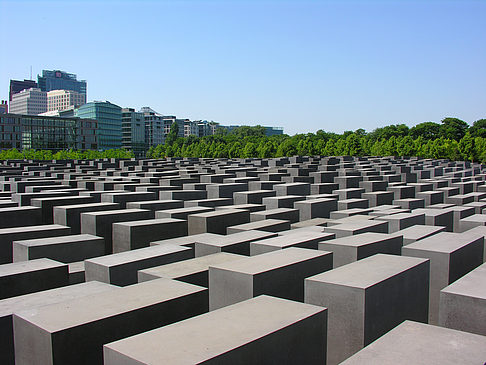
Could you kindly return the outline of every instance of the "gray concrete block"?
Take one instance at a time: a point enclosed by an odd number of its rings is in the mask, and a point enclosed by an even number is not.
[[[32,205],[40,208],[42,213],[42,224],[53,224],[53,208],[56,206],[69,205],[94,203],[95,202],[93,198],[88,196],[70,196],[68,197],[52,197],[36,199],[37,198],[32,199],[31,202]]]
[[[14,332],[16,364],[103,364],[102,348],[104,344],[195,316],[207,312],[207,289],[174,280],[159,279],[130,286],[29,310],[14,313]]]
[[[213,184],[207,186],[207,198],[233,198],[233,195],[235,192],[246,191],[248,190],[248,185],[244,183],[227,183],[225,184]]]
[[[424,213],[411,213],[402,213],[379,217],[376,218],[377,221],[386,221],[388,224],[388,228],[390,233],[396,232],[403,229],[419,224],[424,226],[426,221]]]
[[[303,201],[295,202],[294,204],[294,208],[299,210],[300,221],[304,221],[309,220],[315,218],[330,218],[330,212],[337,210],[337,200],[333,199],[328,199],[324,198],[322,199],[315,199]]]
[[[13,262],[13,241],[38,238],[53,237],[67,235],[71,233],[70,227],[54,224],[56,225],[46,225],[32,226],[8,228],[0,229],[0,264],[9,263]]]
[[[280,208],[294,208],[294,203],[298,201],[306,200],[305,196],[289,195],[289,196],[267,197],[262,200],[263,203],[268,210]]]
[[[250,230],[242,232],[230,234],[226,236],[212,237],[202,237],[198,238],[195,244],[195,256],[198,257],[221,252],[226,252],[249,256],[250,254],[250,243],[253,242],[268,239],[277,236],[277,233],[254,230]],[[196,236],[202,236],[201,234]]]
[[[324,229],[325,232],[331,233],[335,234],[336,238],[340,238],[348,236],[355,235],[368,232],[383,233],[389,233],[388,222],[384,222],[375,220],[363,220],[359,218],[359,216],[348,217],[353,218],[358,217],[354,222],[343,223],[330,226],[329,224]]]
[[[387,332],[403,321],[408,319],[426,322],[428,311],[429,270],[429,260],[391,255],[378,254],[359,261],[305,279],[305,302],[316,305],[327,307],[329,311],[327,364],[337,364],[349,357]]]
[[[411,210],[415,209],[424,208],[425,206],[425,201],[424,199],[412,198],[404,198],[406,199],[401,199],[393,200],[393,204],[397,205],[404,209],[409,209]]]
[[[34,260],[0,265],[0,299],[12,297],[68,285],[68,266],[59,262],[44,258]]]
[[[193,251],[188,247],[172,245],[157,245],[125,252],[117,253],[96,258],[85,260],[85,269],[86,281],[90,281],[94,280],[120,286],[124,286],[137,283],[137,271],[148,268],[187,259],[193,258]]]
[[[105,241],[105,253],[108,254],[112,252],[112,237],[113,233],[112,228],[113,223],[131,221],[138,219],[152,219],[154,215],[154,211],[139,209],[122,209],[118,210],[101,211],[81,213],[81,232],[84,233],[93,235],[103,237]]]
[[[390,364],[401,365],[415,364],[420,365],[436,364],[449,365],[461,364],[472,365],[480,363],[486,356],[486,337],[445,328],[409,321],[404,322],[341,364],[343,365],[356,365],[367,364],[386,365]]]
[[[234,225],[246,223],[250,222],[250,212],[245,210],[229,209],[225,210],[221,210],[203,213],[188,215],[188,235],[203,233],[207,233],[226,234],[227,227]]]
[[[250,213],[265,210],[265,206],[260,204],[238,204],[236,205],[229,205],[217,207],[215,207],[215,210],[230,209],[248,210]]]
[[[200,206],[214,208],[221,206],[224,206],[233,205],[233,199],[229,198],[214,198],[212,199],[208,199],[192,200],[184,201],[184,207],[191,207]]]
[[[417,209],[412,211],[412,213],[421,213],[425,214],[425,224],[432,226],[444,226],[447,232],[453,232],[454,217],[453,212],[446,209],[431,209],[427,208],[425,209]]]
[[[275,185],[273,189],[276,191],[276,195],[278,196],[299,195],[301,196],[310,195],[310,184],[308,183],[288,183],[284,184],[281,184]]]
[[[415,225],[392,233],[392,235],[403,236],[403,245],[407,245],[411,243],[415,242],[441,232],[445,232],[445,227],[441,226],[419,225]]]
[[[90,258],[104,255],[105,249],[104,239],[103,238],[87,234],[82,234],[78,235],[73,235],[13,241],[13,262],[25,261],[42,258],[46,258],[65,263],[70,263],[84,260]]]
[[[112,227],[113,235],[113,253],[121,252],[150,246],[150,242],[184,236],[187,236],[187,221],[178,219],[168,218],[158,218],[160,219],[138,220],[125,222],[113,223]]]
[[[486,226],[486,214],[475,214],[470,216],[469,216],[460,220],[459,223],[459,229],[463,232],[479,226]]]
[[[5,228],[19,227],[28,226],[32,226],[42,224],[42,212],[40,208],[31,206],[24,206],[20,207],[16,207],[0,208],[0,229]]]
[[[188,220],[189,215],[202,213],[215,211],[213,210],[215,209],[207,207],[197,206],[195,207],[181,208],[161,210],[155,212],[155,218],[159,219],[160,218],[168,218]]]
[[[220,252],[213,254],[199,257],[150,268],[141,270],[138,271],[138,282],[142,282],[155,279],[162,278],[177,280],[191,284],[205,287],[209,286],[208,276],[209,266],[225,263],[243,258],[243,256],[225,252]]]
[[[81,213],[99,211],[115,210],[120,209],[119,204],[113,203],[91,203],[87,204],[79,204],[71,205],[53,206],[53,219],[54,223],[59,225],[70,226],[72,234],[77,234],[81,233]]]
[[[326,332],[327,316],[326,309],[267,296],[259,297],[224,308],[178,323],[105,345],[104,350],[105,365],[126,364],[165,364],[177,362],[190,364],[201,363],[212,364],[220,363],[243,364],[325,364],[326,348]],[[186,336],[193,332],[198,336]],[[185,338],[182,344],[180,338]]]
[[[258,221],[227,227],[227,234],[231,234],[251,230],[259,230],[269,232],[279,232],[289,230],[291,229],[290,221],[286,220],[272,219],[268,219],[264,220]]]
[[[335,234],[311,230],[293,232],[296,230],[284,235],[279,235],[278,237],[270,238],[250,243],[250,252],[251,256],[259,255],[265,253],[282,250],[288,248],[293,247],[313,249],[318,249],[318,243],[327,240],[335,238]]]
[[[295,223],[299,221],[299,209],[283,208],[277,208],[273,209],[250,213],[250,221],[253,222],[270,219],[287,220],[291,223]]]
[[[332,269],[332,253],[328,252],[298,248],[289,248],[287,249],[245,258],[209,267],[209,309],[214,310],[223,307],[264,294],[297,301],[304,301],[304,278]]]
[[[338,205],[338,211],[340,210],[357,209],[355,208],[365,209],[369,208],[369,203],[367,199],[363,199],[351,198],[353,199],[340,200],[339,199],[337,203]]]
[[[439,314],[439,325],[445,327],[476,334],[486,336],[486,263],[478,267],[451,284],[440,291]]]
[[[440,290],[483,263],[484,242],[484,238],[472,237],[456,233],[442,232],[402,247],[402,255],[407,256],[418,257],[430,259],[431,264],[430,275],[429,314],[429,324],[438,324]]]
[[[394,196],[393,192],[381,191],[376,191],[372,192],[363,193],[361,198],[368,200],[369,204],[370,207],[374,207],[382,205],[392,205]]]
[[[388,254],[400,255],[403,242],[403,237],[389,234],[375,233],[364,233],[361,234],[334,239],[329,240],[319,243],[318,250],[333,252],[334,264],[334,268],[348,264],[362,259],[379,253]]]
[[[148,201],[127,202],[126,207],[129,209],[144,209],[156,211],[161,210],[171,209],[184,208],[184,201],[180,200],[151,200]]]
[[[262,204],[263,199],[268,197],[272,197],[276,196],[276,191],[272,190],[254,190],[250,191],[243,191],[234,193],[234,204]]]
[[[99,293],[111,290],[117,287],[107,284],[94,281],[92,282],[73,285],[27,294],[0,300],[0,335],[2,339],[0,346],[0,363],[12,365],[15,363],[14,354],[13,316],[14,312],[35,308],[83,297],[87,295]]]

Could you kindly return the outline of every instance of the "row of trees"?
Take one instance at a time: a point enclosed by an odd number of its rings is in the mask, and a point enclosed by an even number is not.
[[[422,123],[410,128],[403,124],[392,125],[376,129],[369,133],[362,129],[344,132],[343,134],[328,133],[320,130],[315,133],[299,134],[293,136],[283,135],[266,137],[264,127],[241,127],[228,134],[222,134],[199,138],[192,136],[185,138],[172,138],[164,144],[149,148],[147,156],[152,158],[175,157],[234,158],[247,158],[254,157],[265,158],[298,155],[368,155],[383,156],[387,155],[406,156],[417,156],[427,158],[447,158],[453,160],[464,160],[486,162],[486,119],[477,120],[471,127],[466,123],[456,118],[445,118],[441,124],[430,122]]]
[[[99,151],[87,150],[83,151],[75,150],[66,150],[53,153],[51,150],[37,150],[29,149],[20,151],[16,149],[11,149],[9,150],[4,150],[0,151],[0,160],[28,159],[29,160],[53,160],[76,159],[91,159],[114,158],[129,158],[134,157],[133,152],[122,149],[115,149],[104,151]]]
[[[147,157],[153,158],[176,157],[225,158],[249,158],[253,157],[266,158],[299,155],[319,155],[328,156],[348,155],[361,156],[365,155],[382,156],[416,156],[426,158],[445,158],[453,160],[466,160],[486,163],[486,119],[477,120],[472,126],[457,118],[445,118],[441,123],[425,122],[410,128],[404,124],[391,125],[375,129],[369,133],[362,129],[347,131],[342,134],[331,133],[320,130],[315,133],[299,134],[292,136],[284,135],[266,136],[264,127],[259,126],[253,127],[244,126],[234,129],[230,134],[224,129],[219,129],[216,135],[199,138],[194,136],[178,138],[177,123],[173,125],[165,143],[151,148],[147,152]],[[134,157],[133,152],[122,149],[103,151],[83,151],[71,150],[56,152],[40,150],[28,150],[20,151],[13,149],[0,151],[0,160],[9,159],[25,159],[48,160],[75,159],[128,158]]]

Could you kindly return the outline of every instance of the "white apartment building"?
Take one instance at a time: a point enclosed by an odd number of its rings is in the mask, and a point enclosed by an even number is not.
[[[58,110],[60,111],[68,109],[72,107],[78,107],[82,105],[86,104],[86,95],[75,91],[69,90],[54,90],[47,92],[47,111],[54,111]]]
[[[31,89],[26,89],[18,93],[12,95],[12,100],[9,106],[9,112],[13,114],[36,115],[43,113],[47,111],[47,93],[37,88],[29,88]]]

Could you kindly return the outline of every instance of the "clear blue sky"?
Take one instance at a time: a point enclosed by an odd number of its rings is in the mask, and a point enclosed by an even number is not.
[[[338,132],[363,128],[369,131],[388,124],[405,123],[411,126],[424,121],[438,121],[447,116],[454,116],[471,123],[486,116],[486,1],[442,1],[436,0],[408,1],[145,1],[0,1],[0,33],[3,37],[0,64],[0,98],[8,98],[9,79],[27,79],[32,65],[34,78],[44,69],[59,69],[76,74],[88,82],[88,100],[108,100],[123,107],[149,106],[162,113],[193,119],[206,119],[228,124],[256,124],[282,126],[288,134],[314,132],[319,129]]]

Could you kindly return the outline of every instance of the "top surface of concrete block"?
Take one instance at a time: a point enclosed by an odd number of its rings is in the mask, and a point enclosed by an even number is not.
[[[281,267],[294,264],[299,261],[303,261],[331,254],[330,252],[299,248],[295,248],[291,247],[283,250],[279,250],[250,257],[245,257],[239,260],[232,261],[228,263],[219,264],[213,266],[219,269],[241,272],[242,273],[253,275],[275,269],[277,267]]]
[[[38,259],[0,265],[0,277],[21,274],[29,272],[60,267],[66,266],[68,265],[46,258],[42,258]]]
[[[407,365],[411,364],[422,365],[438,364],[443,365],[455,365],[459,364],[466,365],[481,364],[486,358],[486,336],[482,336],[435,326],[410,321],[406,321],[342,363],[342,365],[361,365],[365,364],[384,365],[392,364],[397,365]]]
[[[356,235],[343,237],[322,242],[328,244],[336,244],[353,247],[357,247],[387,240],[400,235],[395,235],[380,233],[366,232],[368,233],[364,233]]]
[[[209,266],[222,264],[223,263],[240,259],[245,258],[244,256],[223,252],[213,254],[172,263],[142,270],[146,274],[162,277],[169,279],[176,279],[180,277],[190,275],[204,270],[208,270]]]
[[[57,303],[62,301],[74,299],[82,296],[99,293],[106,291],[112,290],[119,287],[116,286],[96,281],[91,281],[91,282],[76,284],[58,288],[27,294],[0,300],[0,318],[11,314],[15,311],[19,311],[36,307]]]
[[[440,232],[435,235],[428,237],[410,244],[405,247],[409,249],[447,253],[451,253],[471,243],[471,237],[462,234],[456,233],[444,232]]]
[[[190,248],[182,246],[174,245],[166,244],[168,245],[156,245],[144,248],[137,249],[98,257],[89,259],[87,261],[104,266],[115,266],[132,262],[142,260],[153,257],[155,255],[161,255],[175,253],[190,250]]]
[[[177,281],[166,279],[158,279],[92,295],[76,299],[21,312],[15,313],[22,317],[28,318],[29,322],[51,333],[85,324],[90,322],[99,321],[109,317],[135,310],[141,307],[162,302],[208,289]]]
[[[281,328],[287,327],[299,321],[313,316],[325,310],[324,308],[263,295],[221,309],[135,336],[105,345],[105,355],[107,347],[141,363],[150,364],[203,363],[226,353],[232,349],[250,344],[256,340],[274,333]],[[261,359],[266,359],[263,354]]]
[[[352,287],[365,289],[385,279],[405,271],[412,267],[429,260],[423,259],[410,257],[381,254],[376,255],[354,262],[308,278],[305,280],[319,281],[339,285],[343,285]]]
[[[476,298],[480,298],[486,300],[486,263],[485,263],[462,277],[443,289],[442,288],[441,292],[454,294]]]

